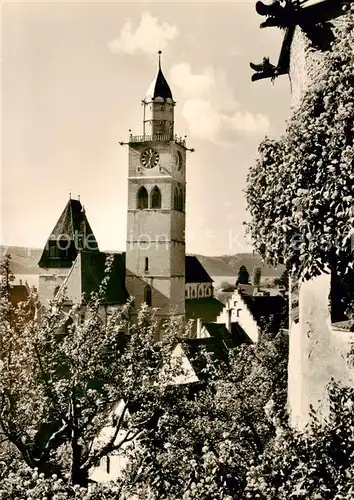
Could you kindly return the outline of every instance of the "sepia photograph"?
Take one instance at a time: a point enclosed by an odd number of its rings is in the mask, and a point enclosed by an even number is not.
[[[1,9],[0,382],[0,500],[354,500],[354,0],[256,0],[194,1],[2,0]]]

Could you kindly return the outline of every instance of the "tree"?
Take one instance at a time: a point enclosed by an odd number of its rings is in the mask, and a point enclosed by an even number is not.
[[[286,500],[290,498],[297,500],[306,498],[329,500],[335,499],[350,500],[354,495],[354,440],[353,436],[354,414],[354,390],[336,385],[333,381],[329,388],[330,414],[324,421],[313,412],[311,421],[305,432],[299,432],[290,428],[286,420],[277,416],[276,412],[269,406],[269,414],[273,419],[277,428],[276,436],[269,442],[258,465],[253,465],[248,472],[248,482],[246,490],[246,498],[257,498],[267,500]]]
[[[229,500],[235,498],[244,498],[243,493],[247,483],[247,473],[252,464],[257,464],[270,439],[274,436],[275,428],[272,422],[265,414],[264,409],[270,398],[274,398],[280,408],[285,406],[287,387],[287,359],[288,339],[286,335],[280,334],[272,338],[265,338],[259,345],[244,345],[230,352],[226,364],[216,365],[208,353],[200,354],[207,360],[208,378],[207,383],[171,388],[169,401],[171,406],[164,413],[158,426],[145,436],[141,449],[132,456],[130,474],[135,478],[139,476],[131,493],[137,493],[146,499],[148,490],[152,499],[210,500],[214,499]]]
[[[342,16],[340,25],[335,29],[336,38],[330,51],[321,54],[321,64],[324,69],[321,74],[321,79],[306,92],[299,107],[292,115],[287,126],[286,134],[278,141],[267,138],[260,144],[258,161],[249,171],[246,192],[247,204],[252,218],[248,230],[257,250],[269,264],[285,263],[292,275],[307,278],[318,275],[330,267],[342,275],[352,264],[351,234],[354,222],[352,168],[354,159],[353,130],[354,94],[352,62],[354,54],[354,13],[352,7],[350,12]]]
[[[181,327],[174,321],[164,326],[164,339],[155,343],[154,338],[159,326],[154,316],[145,308],[141,309],[134,325],[129,322],[129,303],[121,309],[107,313],[106,321],[102,320],[103,297],[109,279],[110,265],[108,261],[105,278],[98,292],[93,294],[86,308],[86,318],[82,323],[80,311],[76,306],[67,309],[64,297],[56,299],[47,310],[41,311],[41,322],[33,318],[26,308],[13,308],[8,299],[7,272],[9,260],[1,267],[0,298],[0,417],[1,440],[9,443],[16,452],[20,462],[48,478],[53,474],[62,479],[68,476],[69,484],[87,486],[90,469],[99,464],[100,460],[112,452],[123,453],[126,444],[143,435],[147,428],[156,424],[166,397],[166,384],[174,370],[161,371],[161,366],[170,366],[171,353],[176,344],[176,334],[181,333]],[[113,430],[106,442],[100,443],[98,439],[101,429],[109,424]],[[112,410],[115,404],[123,399],[126,404],[118,417],[112,417]],[[128,421],[125,417],[128,408],[134,408]],[[32,295],[29,300],[36,301]]]
[[[257,266],[257,267],[254,268],[253,273],[253,284],[257,286],[260,285],[261,277],[262,271],[261,273],[261,268]]]
[[[283,287],[286,290],[290,289],[289,288],[289,273],[287,269],[286,268],[282,274],[281,274],[280,278],[278,278],[274,281],[275,285]]]
[[[242,265],[239,270],[237,279],[236,284],[249,284],[249,273],[247,269],[244,265]]]

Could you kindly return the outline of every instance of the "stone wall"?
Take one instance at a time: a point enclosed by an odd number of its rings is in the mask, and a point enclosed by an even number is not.
[[[52,300],[69,273],[70,269],[52,268],[54,269],[41,269],[41,273],[38,280],[38,292],[39,300],[42,305],[46,307],[51,299]]]

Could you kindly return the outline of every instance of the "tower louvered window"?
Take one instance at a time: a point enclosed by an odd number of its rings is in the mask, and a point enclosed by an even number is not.
[[[179,190],[178,199],[178,210],[182,212],[183,212],[183,204],[184,206],[183,199],[183,193],[181,189]]]
[[[174,210],[178,210],[178,190],[179,189],[175,188],[174,193]]]
[[[139,190],[137,196],[137,208],[140,209],[147,209],[148,207],[148,194],[146,188],[142,186]]]
[[[153,209],[157,209],[161,208],[162,200],[160,189],[156,186],[155,186],[152,191],[151,194],[151,208]]]

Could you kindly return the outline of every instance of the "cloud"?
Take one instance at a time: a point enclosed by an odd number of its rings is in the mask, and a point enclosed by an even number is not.
[[[166,22],[162,22],[156,17],[151,16],[149,12],[142,13],[140,24],[134,30],[130,19],[127,19],[121,30],[119,37],[107,42],[108,48],[114,53],[120,54],[121,53],[132,55],[140,52],[149,55],[155,54],[159,49],[163,49],[174,39],[178,36],[178,30],[176,26],[171,25]]]
[[[241,136],[265,134],[269,129],[270,125],[268,117],[262,114],[253,114],[246,110],[241,110],[225,72],[217,71],[209,66],[199,73],[193,73],[188,63],[183,62],[173,66],[170,73],[170,80],[172,85],[177,87],[183,92],[185,99],[182,109],[182,114],[189,125],[190,133],[197,137],[214,142],[226,144],[238,142]]]
[[[203,73],[197,74],[192,74],[189,63],[183,62],[172,66],[170,73],[172,83],[180,88],[183,92],[192,97],[197,97],[211,89],[215,82],[214,68],[210,67],[206,68]]]

